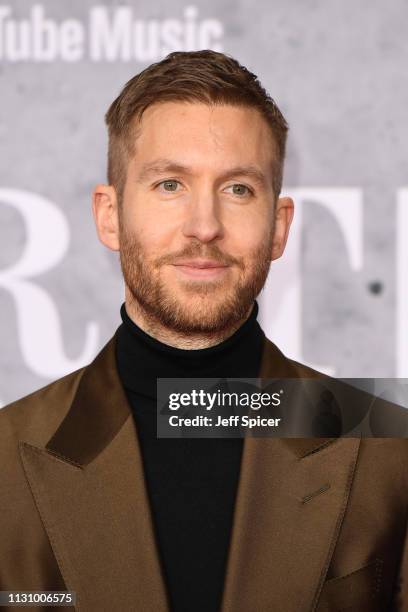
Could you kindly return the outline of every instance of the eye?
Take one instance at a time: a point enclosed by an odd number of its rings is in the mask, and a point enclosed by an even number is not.
[[[156,187],[163,186],[163,190],[169,192],[175,192],[177,189],[177,185],[180,185],[180,182],[176,180],[170,179],[172,180],[168,180],[162,181],[156,185]]]
[[[247,195],[253,195],[253,191],[247,186],[243,184],[233,184],[226,189],[228,189],[232,188],[233,190],[233,195],[236,195],[240,197],[244,197]]]

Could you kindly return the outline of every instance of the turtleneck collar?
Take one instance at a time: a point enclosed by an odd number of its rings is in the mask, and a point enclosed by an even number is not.
[[[172,346],[162,342],[147,333],[134,322],[129,316],[127,312],[125,303],[122,304],[120,311],[122,321],[129,332],[151,349],[156,351],[160,351],[170,356],[192,359],[205,359],[208,354],[212,357],[218,354],[229,350],[242,341],[243,337],[254,332],[258,325],[257,318],[259,309],[256,300],[251,312],[247,320],[230,336],[218,344],[209,347],[198,349],[183,349]]]
[[[125,388],[143,395],[153,397],[156,391],[156,379],[160,377],[173,378],[196,377],[233,377],[252,378],[258,376],[265,336],[257,320],[258,306],[256,301],[248,319],[228,338],[216,345],[200,349],[182,349],[168,345],[149,335],[130,319],[124,303],[121,308],[122,323],[117,332],[116,352],[119,375]]]

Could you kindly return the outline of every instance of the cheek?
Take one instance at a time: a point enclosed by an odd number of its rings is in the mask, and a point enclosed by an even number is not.
[[[133,229],[133,234],[138,242],[141,250],[146,261],[151,263],[180,249],[180,244],[173,238],[173,234],[170,233],[167,228],[156,222],[155,223],[149,224],[144,223],[140,226]]]
[[[271,240],[271,232],[269,228],[261,227],[254,228],[249,225],[244,229],[230,241],[231,250],[243,258],[251,258],[256,257],[260,250],[268,248]]]
[[[240,243],[243,248],[246,244],[249,249],[256,247],[257,244],[261,243],[267,239],[271,233],[273,225],[273,217],[271,207],[269,203],[260,202],[253,206],[244,207],[235,211],[230,216],[225,218],[226,233],[236,242]]]
[[[131,210],[129,207],[123,220],[125,232],[139,243],[144,250],[154,248],[155,245],[161,241],[163,232],[161,224],[151,216],[146,214],[141,210],[135,209]]]
[[[127,230],[140,242],[147,248],[152,249],[168,248],[169,244],[173,241],[180,224],[174,214],[172,215],[168,212],[158,209],[154,202],[145,194],[133,194],[132,199],[126,203],[126,222]]]

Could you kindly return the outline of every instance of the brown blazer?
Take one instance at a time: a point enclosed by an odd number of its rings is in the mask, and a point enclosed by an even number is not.
[[[71,590],[77,593],[76,611],[89,612],[113,611],[166,612],[168,607],[145,486],[135,424],[115,367],[115,335],[91,364],[0,410],[0,590]],[[297,612],[346,610],[350,612],[408,610],[408,586],[405,574],[408,567],[408,545],[404,548],[408,503],[408,439],[315,438],[311,439],[249,438],[245,440],[221,612]],[[312,376],[318,373],[286,358],[273,343],[266,339],[260,377]]]

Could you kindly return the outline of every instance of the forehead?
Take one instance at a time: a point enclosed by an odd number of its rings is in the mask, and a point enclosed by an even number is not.
[[[257,164],[267,169],[276,159],[276,150],[270,127],[265,119],[257,109],[248,107],[238,107],[230,105],[210,105],[192,102],[165,102],[151,105],[145,111],[138,126],[135,142],[135,161],[145,161],[150,158],[163,157],[174,157],[181,161],[199,164],[206,161],[217,166],[234,163]]]

